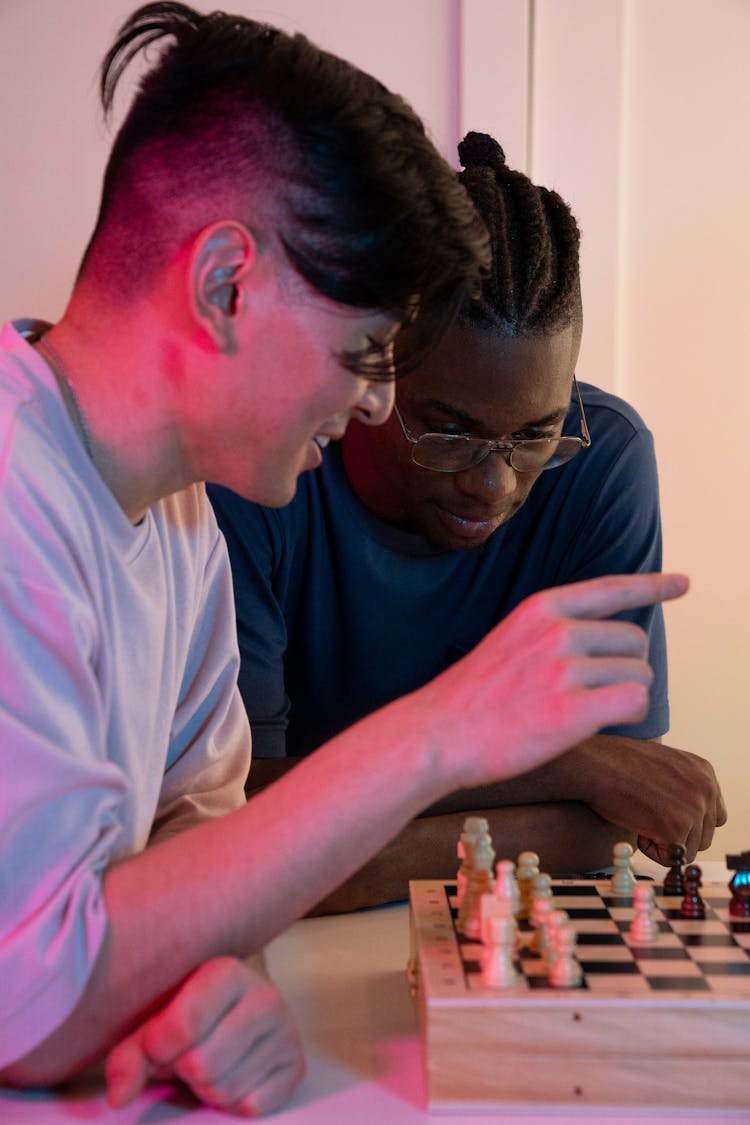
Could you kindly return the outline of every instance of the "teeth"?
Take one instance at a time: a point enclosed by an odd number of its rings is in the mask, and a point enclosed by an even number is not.
[[[329,444],[330,440],[330,435],[315,435],[314,439],[320,448],[325,448]]]

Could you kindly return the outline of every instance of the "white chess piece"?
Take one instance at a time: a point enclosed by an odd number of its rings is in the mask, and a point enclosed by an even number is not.
[[[534,899],[532,907],[531,922],[533,932],[528,947],[534,952],[544,956],[546,936],[545,924],[547,916],[553,909],[551,898],[542,896]]]
[[[545,963],[549,974],[557,958],[557,935],[561,927],[568,923],[570,917],[566,911],[558,909],[551,909],[543,919],[544,935],[543,943]]]
[[[486,818],[474,816],[470,816],[465,818],[461,834],[457,846],[457,851],[461,864],[459,869],[464,885],[468,872],[472,865],[472,857],[473,849],[477,839],[481,836],[489,836],[489,826]]]
[[[538,853],[530,851],[524,851],[518,855],[516,871],[516,879],[520,894],[520,905],[518,917],[526,919],[530,916],[533,899],[533,878],[540,873]]]
[[[583,976],[581,967],[575,956],[576,932],[570,922],[566,921],[557,927],[554,934],[556,949],[555,959],[549,974],[549,984],[555,988],[576,988],[582,984]]]
[[[457,874],[457,886],[456,905],[458,910],[457,929],[462,933],[467,911],[465,901],[467,889],[477,864],[475,857],[479,842],[483,841],[483,847],[492,850],[492,845],[487,818],[470,816],[465,818],[457,849],[458,856],[461,862]],[[484,858],[480,849],[480,864]],[[480,893],[487,889],[482,884]],[[491,857],[494,858],[494,850]]]
[[[512,917],[505,918],[497,916],[489,919],[488,928],[489,943],[483,949],[480,960],[481,981],[485,987],[493,989],[502,989],[514,986],[518,981],[518,974],[513,961],[513,952],[516,924]]]
[[[632,896],[636,882],[630,863],[633,853],[633,846],[627,842],[620,842],[615,844],[613,851],[613,861],[615,869],[611,881],[611,893],[615,895]]]
[[[494,893],[498,899],[507,899],[510,905],[511,914],[517,917],[520,909],[520,892],[515,873],[515,865],[513,861],[508,859],[502,859],[496,864]]]
[[[539,898],[552,898],[551,876],[545,872],[540,872],[535,875],[532,880],[532,907],[535,900]]]
[[[658,941],[659,929],[654,908],[654,889],[651,883],[642,882],[636,884],[634,891],[634,916],[629,929],[629,937],[634,944],[641,945],[649,945],[654,944]]]
[[[491,870],[495,855],[489,834],[479,836],[473,848],[472,865],[469,874],[463,899],[456,920],[456,928],[471,940],[478,940],[480,936],[480,900],[482,895],[492,891],[494,887],[494,878]]]
[[[479,915],[479,940],[484,944],[490,944],[489,929],[490,920],[496,917],[514,920],[514,935],[513,944],[514,952],[518,950],[520,946],[518,927],[512,909],[512,900],[505,896],[498,896],[495,892],[482,894],[480,898]]]

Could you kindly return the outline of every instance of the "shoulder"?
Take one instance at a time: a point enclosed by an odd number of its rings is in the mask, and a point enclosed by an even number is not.
[[[577,526],[576,520],[591,520],[613,526],[617,519],[638,523],[646,512],[655,517],[658,507],[658,475],[653,437],[638,411],[619,396],[587,383],[579,383],[592,446],[580,452],[569,464],[542,474],[535,484],[527,502],[519,515],[524,523],[539,527],[543,520],[556,536],[555,522],[564,518],[566,526],[573,531]]]
[[[589,383],[579,381],[579,387],[590,432],[605,435],[610,434],[624,440],[637,434],[650,434],[647,425],[636,409],[624,399],[615,394]]]

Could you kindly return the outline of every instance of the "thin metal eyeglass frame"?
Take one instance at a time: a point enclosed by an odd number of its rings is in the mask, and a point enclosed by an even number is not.
[[[557,465],[544,464],[540,469],[518,469],[512,462],[513,453],[518,446],[527,447],[531,443],[542,443],[550,441],[558,441],[562,438],[579,442],[579,451],[591,447],[591,440],[579,387],[575,375],[572,384],[576,394],[580,414],[581,438],[562,434],[557,438],[529,438],[506,442],[493,439],[484,439],[462,435],[441,434],[430,432],[414,437],[405,422],[395,403],[393,409],[406,440],[415,448],[424,437],[437,438],[450,444],[459,441],[481,442],[485,450],[477,460],[472,460],[468,465],[454,468],[421,465],[414,458],[414,448],[411,454],[412,460],[421,467],[440,472],[461,472],[482,463],[490,453],[497,452],[504,456],[507,464],[517,472],[544,471],[549,468],[555,468],[567,463],[572,457]]]

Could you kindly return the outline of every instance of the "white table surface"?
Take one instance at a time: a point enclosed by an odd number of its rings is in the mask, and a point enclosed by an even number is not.
[[[728,1120],[750,1122],[750,1089],[747,1110],[590,1110],[577,1107],[569,1112],[539,1110],[475,1115],[426,1114],[420,1045],[414,1009],[408,994],[405,972],[409,941],[408,907],[397,905],[351,915],[301,920],[268,948],[268,962],[302,1029],[307,1049],[308,1075],[288,1106],[267,1119],[277,1125],[479,1125],[511,1121],[523,1125],[605,1121],[609,1125],[689,1122],[698,1125]],[[170,1086],[154,1087],[124,1111],[106,1108],[101,1082],[95,1078],[58,1093],[0,1091],[0,1125],[83,1125],[90,1122],[114,1125],[169,1125],[190,1120],[191,1125],[226,1125],[236,1118],[196,1104]],[[703,863],[704,879],[724,878],[722,864]]]

